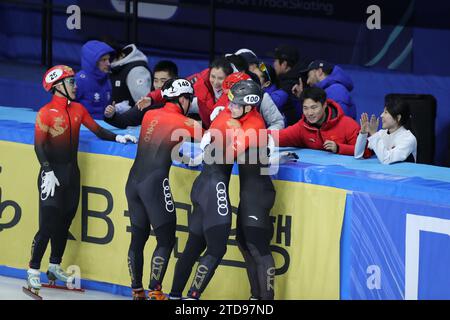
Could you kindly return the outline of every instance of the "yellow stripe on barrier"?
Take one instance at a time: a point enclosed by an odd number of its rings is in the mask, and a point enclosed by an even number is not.
[[[294,182],[274,181],[277,192],[276,202],[272,212],[274,223],[274,233],[272,241],[272,248],[278,274],[275,281],[276,299],[339,299],[339,256],[340,238],[346,195],[346,190]],[[130,238],[125,186],[132,160],[126,158],[79,152],[82,192],[79,208],[70,230],[75,240],[68,243],[62,266],[76,265],[80,267],[82,278],[128,286],[130,282],[127,265],[127,255]],[[26,269],[30,255],[31,242],[38,228],[38,203],[37,178],[39,167],[32,145],[0,141],[0,197],[1,211],[0,222],[0,265]],[[207,299],[249,299],[250,291],[242,256],[235,244],[235,234],[229,240],[228,251],[202,298]],[[171,188],[176,202],[178,222],[177,243],[164,280],[163,290],[170,291],[176,258],[181,254],[187,239],[187,219],[191,210],[190,195],[192,184],[199,172],[172,166],[170,177]],[[144,286],[149,280],[150,260],[155,244],[155,238],[151,236],[145,249]],[[235,208],[238,204],[239,181],[237,176],[232,176],[230,184],[230,201]],[[48,249],[42,265],[44,272],[49,255]],[[236,220],[233,214],[233,229]]]

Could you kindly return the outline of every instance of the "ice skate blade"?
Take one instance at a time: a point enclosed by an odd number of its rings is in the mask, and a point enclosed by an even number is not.
[[[36,291],[38,292],[35,292],[28,288],[24,287],[22,287],[22,291],[26,294],[32,298],[36,300],[43,300],[42,296],[41,296],[38,294],[39,290]]]
[[[56,289],[69,291],[74,292],[84,293],[85,291],[85,289],[79,288],[75,288],[71,289],[65,286],[58,285],[52,284],[42,284],[42,286],[43,288]]]

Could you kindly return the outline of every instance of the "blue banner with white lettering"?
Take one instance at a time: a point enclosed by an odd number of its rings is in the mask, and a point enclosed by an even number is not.
[[[430,203],[410,201],[378,196],[366,193],[354,192],[351,209],[345,213],[351,215],[350,224],[350,274],[345,281],[349,281],[349,294],[348,299],[450,299],[450,275],[448,269],[450,262],[450,207],[434,205]]]

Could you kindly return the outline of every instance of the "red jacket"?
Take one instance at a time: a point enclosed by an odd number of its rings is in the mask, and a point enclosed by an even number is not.
[[[356,142],[360,127],[356,121],[349,117],[344,115],[343,111],[337,102],[327,98],[327,103],[328,117],[324,123],[318,128],[310,124],[306,121],[305,116],[295,124],[279,131],[279,147],[286,147],[290,146],[303,147],[313,149],[324,150],[323,145],[326,140],[334,141],[338,146],[338,154],[347,155],[353,155]],[[277,133],[277,131],[273,131],[274,137]]]
[[[209,128],[211,123],[210,119],[210,115],[214,109],[215,103],[216,103],[214,91],[209,80],[210,72],[209,68],[190,76],[187,79],[193,82],[194,94],[197,98],[197,101],[199,109],[199,114],[205,128]],[[166,101],[162,98],[162,94],[160,89],[148,93],[147,96],[152,98],[152,104],[160,104]]]
[[[209,130],[216,145],[216,149],[225,149],[226,155],[233,154],[236,159],[236,157],[250,148],[263,147],[267,146],[267,131],[264,121],[262,117],[254,107],[252,110],[239,119],[233,119],[229,109],[222,111],[213,121]],[[219,135],[222,139],[217,140]]]
[[[214,109],[215,104],[216,104],[214,91],[211,84],[209,79],[210,75],[210,70],[209,68],[187,78],[194,83],[194,93],[197,98],[199,113],[201,119],[205,128],[209,128],[211,124],[210,115]]]

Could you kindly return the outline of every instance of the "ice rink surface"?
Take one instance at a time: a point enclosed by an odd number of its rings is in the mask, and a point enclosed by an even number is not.
[[[131,300],[131,297],[127,297],[119,295],[115,295],[103,292],[91,290],[87,290],[83,293],[75,292],[71,292],[63,290],[43,288],[39,291],[44,300]],[[34,300],[26,294],[22,291],[22,286],[26,286],[26,280],[1,276],[0,277],[0,300]]]

